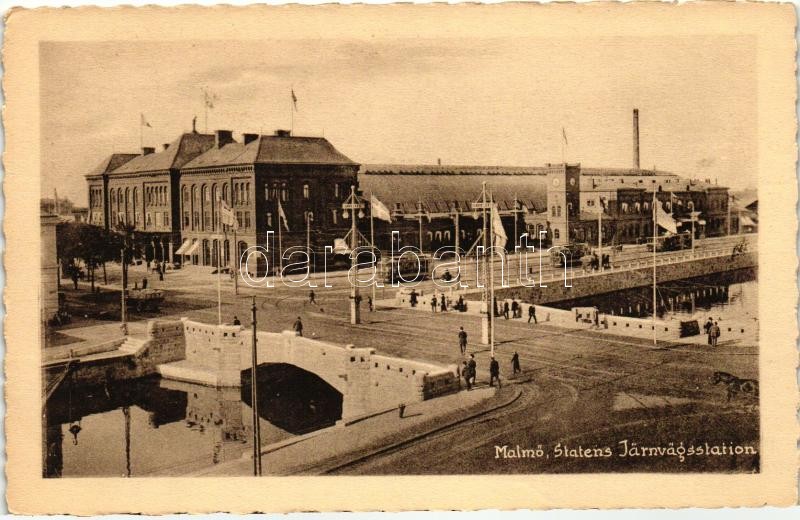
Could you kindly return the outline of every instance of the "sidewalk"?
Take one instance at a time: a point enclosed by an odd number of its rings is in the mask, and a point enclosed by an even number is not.
[[[336,426],[291,439],[275,445],[262,447],[262,466],[264,475],[322,474],[352,460],[396,444],[406,442],[432,431],[506,405],[516,399],[520,391],[518,385],[509,385],[501,391],[486,386],[479,388],[407,405],[404,418],[400,418],[396,409],[368,418],[345,427]],[[252,458],[246,454],[242,459],[181,475],[180,468],[176,468],[169,474],[185,476],[240,476],[252,474]]]

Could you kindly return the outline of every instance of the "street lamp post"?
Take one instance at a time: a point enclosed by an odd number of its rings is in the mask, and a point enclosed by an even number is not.
[[[314,219],[313,212],[309,211],[304,212],[306,223],[306,240],[307,250],[309,257],[309,263],[311,260],[311,256],[310,233],[310,226]]]
[[[364,205],[357,196],[355,190],[354,184],[351,188],[351,193],[349,198],[342,204],[343,212],[343,216],[347,219],[348,211],[351,218],[350,245],[351,255],[355,252],[358,246],[356,220],[364,207]],[[361,298],[358,286],[358,271],[356,266],[355,279],[351,285],[350,304],[350,320],[351,324],[361,324],[360,311],[360,302]]]

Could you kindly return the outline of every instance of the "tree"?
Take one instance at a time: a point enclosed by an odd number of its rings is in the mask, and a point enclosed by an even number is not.
[[[120,236],[97,226],[85,223],[71,222],[65,222],[57,226],[57,255],[61,263],[66,265],[68,270],[78,269],[76,260],[82,261],[87,270],[87,275],[91,283],[91,288],[94,292],[94,272],[97,267],[118,258],[122,242]]]

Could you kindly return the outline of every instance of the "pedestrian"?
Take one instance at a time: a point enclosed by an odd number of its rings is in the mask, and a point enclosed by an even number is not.
[[[374,308],[373,300],[371,296],[368,296],[368,306],[369,312],[373,312]]]
[[[713,328],[713,321],[711,317],[709,317],[705,324],[703,328],[705,333],[708,337],[708,345],[712,345],[711,330],[712,326]]]
[[[490,363],[490,380],[489,387],[494,386],[494,381],[496,378],[499,388],[502,387],[500,379],[499,368],[499,364],[497,360],[492,355]]]
[[[431,299],[431,309],[435,314],[437,307],[437,299],[435,295],[433,295]]]
[[[309,291],[309,304],[313,304],[316,305],[317,303],[315,299],[315,293],[313,289]]]
[[[467,387],[467,391],[472,389],[470,368],[467,363],[467,361],[463,361],[462,370],[462,376],[464,379]]]
[[[477,369],[477,365],[473,354],[471,354],[470,359],[468,363],[468,369],[470,378],[472,385],[475,385],[476,379]]]
[[[162,266],[163,265],[159,263],[156,268],[159,277],[159,281],[163,282],[164,280],[164,270]]]
[[[237,326],[241,325],[241,323],[237,316],[235,314],[233,321],[233,325]]]
[[[296,336],[303,336],[303,324],[301,320],[301,317],[298,316],[296,320],[293,325],[293,327]]]
[[[410,304],[412,308],[416,307],[418,302],[418,297],[416,292],[413,288],[410,294],[410,299],[409,297]]]
[[[459,345],[462,356],[466,354],[467,344],[467,334],[461,326],[458,333]]]
[[[77,268],[73,268],[71,272],[71,278],[73,282],[74,286],[74,290],[78,290],[78,283],[79,277],[78,273]]]
[[[519,357],[518,353],[515,351],[513,355],[511,360],[512,366],[512,371],[514,375],[515,375],[520,372],[521,372]]]
[[[509,304],[506,300],[503,305],[503,315],[504,319],[508,320],[509,318]]]
[[[530,323],[531,319],[533,319],[535,324],[539,324],[538,323],[536,316],[535,304],[530,304],[528,310],[529,319],[528,317],[528,323]]]
[[[518,312],[519,314],[519,305],[516,299],[512,299],[511,309],[512,311],[512,317],[516,319],[517,318],[519,317]]]
[[[719,338],[721,334],[721,330],[719,326],[718,327],[718,322],[714,322],[714,323],[710,330],[711,330],[711,341],[712,341],[711,345],[712,347],[716,347],[718,342],[718,338]]]
[[[442,296],[441,294],[440,308],[441,312],[447,312],[447,304],[446,299],[444,293]]]
[[[459,296],[456,307],[459,312],[463,312],[465,311],[464,304],[463,295],[459,295]]]
[[[147,289],[148,281],[148,280],[145,276],[142,281],[142,290]]]

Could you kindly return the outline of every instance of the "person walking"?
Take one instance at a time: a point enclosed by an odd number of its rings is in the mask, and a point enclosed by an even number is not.
[[[462,356],[466,354],[467,346],[467,339],[468,337],[466,331],[461,326],[458,333],[459,345]]]
[[[447,312],[447,304],[446,299],[444,293],[442,296],[441,294],[440,308],[441,312]]]
[[[373,312],[374,308],[374,306],[373,301],[371,296],[368,296],[368,306],[369,312]]]
[[[719,326],[718,327],[718,322],[714,322],[713,326],[711,328],[711,334],[710,332],[712,344],[711,345],[712,347],[716,347],[718,342],[718,338],[719,338],[721,334],[721,330]]]
[[[477,365],[473,354],[471,354],[470,359],[468,363],[468,369],[472,385],[475,385],[476,379],[477,369]]]
[[[298,336],[302,337],[303,335],[303,324],[301,320],[301,317],[298,316],[296,320],[293,325],[293,328],[295,332],[295,335]]]
[[[535,305],[531,304],[528,309],[528,313],[529,317],[528,319],[528,323],[530,323],[531,319],[533,319],[535,324],[538,324],[537,317],[536,319],[536,314]]]
[[[498,387],[502,388],[500,377],[500,373],[499,364],[497,360],[492,355],[490,363],[490,381],[489,386],[492,387],[495,379],[497,380]]]
[[[414,308],[417,306],[418,302],[418,296],[415,290],[416,289],[412,289],[409,300],[410,302],[411,307]]]
[[[73,268],[70,275],[73,283],[74,285],[74,290],[78,290],[78,284],[79,276],[77,268]]]
[[[706,334],[708,337],[708,345],[712,345],[711,329],[712,329],[714,323],[711,317],[709,317],[707,321],[704,325],[704,330]]]
[[[159,277],[159,281],[162,282],[164,281],[164,270],[163,265],[159,263],[156,268]]]
[[[508,320],[509,318],[509,304],[506,300],[503,304],[503,315],[504,319]]]
[[[240,319],[239,321],[238,316],[235,315],[233,321],[233,326],[234,324],[236,326],[241,325]]]
[[[511,359],[512,369],[513,374],[515,375],[520,372],[521,372],[520,362],[518,352],[515,351]]]
[[[315,293],[313,289],[309,291],[309,299],[308,303],[311,304],[317,305],[317,303],[315,299]]]
[[[433,313],[435,313],[437,308],[437,300],[436,295],[433,295],[431,299],[431,309]]]
[[[512,317],[515,319],[521,317],[517,314],[519,314],[519,305],[516,299],[512,299],[511,309],[512,311]]]
[[[472,389],[471,377],[471,373],[467,361],[463,361],[461,370],[461,374],[465,381],[466,386],[468,391]]]

